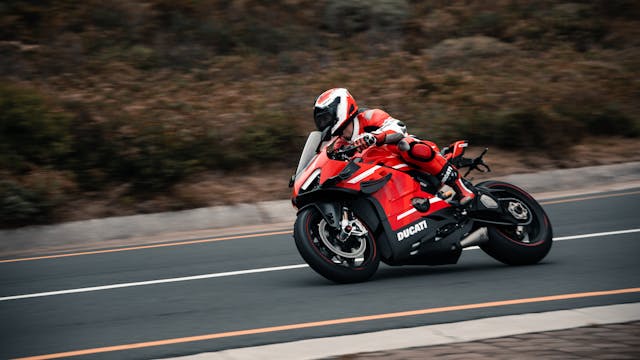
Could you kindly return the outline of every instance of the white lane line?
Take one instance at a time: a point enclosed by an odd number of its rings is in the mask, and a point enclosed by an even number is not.
[[[286,270],[308,267],[308,264],[297,264],[299,265],[294,265],[274,267],[255,269],[218,273],[200,275],[184,277],[163,279],[139,282],[114,284],[101,286],[64,290],[48,292],[2,297],[0,299],[0,301],[4,301],[31,298],[76,293],[96,291],[106,290],[120,288],[151,285],[176,282],[188,281],[204,279],[224,277],[257,273]]]
[[[554,238],[554,241],[570,240],[584,238],[615,235],[626,234],[631,233],[640,232],[640,229],[628,229],[630,230],[625,230],[606,232],[588,234],[571,236],[560,237]]]
[[[586,238],[616,235],[633,233],[640,232],[640,228],[636,229],[632,229],[616,231],[596,233],[579,235],[561,237],[557,237],[553,238],[554,243],[556,241],[572,240]],[[481,249],[477,246],[473,246],[471,247],[465,248],[462,250],[470,250]]]
[[[0,301],[6,301],[59,295],[77,293],[106,290],[130,287],[152,285],[166,283],[179,282],[241,275],[304,268],[309,266],[306,264],[293,265],[273,267],[245,270],[217,273],[206,274],[193,276],[145,281],[141,282],[125,283],[73,289],[55,291],[20,295],[0,297]],[[640,228],[633,229],[569,236],[554,238],[554,241],[572,240],[586,238],[634,233],[640,232]],[[470,250],[479,249],[479,247],[476,246],[463,249]]]

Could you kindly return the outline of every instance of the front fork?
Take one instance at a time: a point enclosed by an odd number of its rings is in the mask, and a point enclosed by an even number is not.
[[[354,217],[352,211],[346,207],[342,207],[342,219],[340,223],[340,229],[339,240],[343,242],[347,240],[350,236],[354,236],[358,237],[363,236],[368,234],[368,231],[360,221]]]

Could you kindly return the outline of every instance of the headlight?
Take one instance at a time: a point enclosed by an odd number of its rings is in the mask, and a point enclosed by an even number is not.
[[[319,168],[315,170],[303,184],[301,187],[301,191],[306,191],[315,181],[318,185],[321,172],[321,168],[320,170]]]

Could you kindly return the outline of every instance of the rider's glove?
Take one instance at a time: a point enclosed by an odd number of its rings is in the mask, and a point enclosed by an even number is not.
[[[354,145],[357,146],[359,151],[361,151],[371,146],[376,145],[381,145],[385,143],[386,135],[385,133],[374,134],[370,133],[364,133],[357,137],[353,142]]]
[[[353,141],[353,145],[357,147],[359,151],[362,151],[367,148],[376,144],[377,140],[375,136],[373,134],[369,133],[363,133],[363,134],[359,136],[354,140]]]

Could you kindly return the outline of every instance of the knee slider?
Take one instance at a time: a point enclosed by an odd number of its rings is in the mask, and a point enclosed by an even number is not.
[[[436,154],[434,150],[429,146],[420,142],[415,142],[410,144],[408,152],[409,156],[414,159],[423,162],[427,162],[432,161]]]

